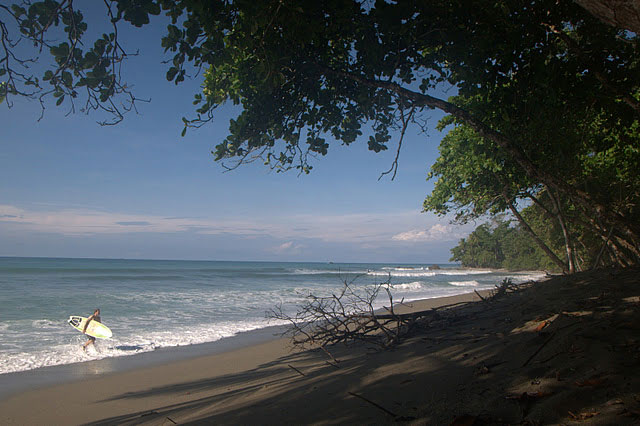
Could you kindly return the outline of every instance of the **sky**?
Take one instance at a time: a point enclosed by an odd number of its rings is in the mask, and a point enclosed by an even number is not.
[[[120,35],[128,49],[141,51],[125,65],[125,77],[138,98],[150,99],[149,103],[138,103],[138,113],[129,113],[119,125],[102,127],[95,122],[105,117],[94,114],[68,114],[69,108],[48,103],[42,120],[39,102],[14,99],[13,106],[0,105],[0,256],[69,257],[155,259],[442,263],[448,262],[451,248],[472,230],[472,225],[461,227],[450,224],[449,219],[422,212],[422,202],[434,185],[426,180],[429,168],[438,156],[438,143],[443,135],[433,128],[441,116],[434,111],[427,135],[413,127],[404,138],[396,179],[378,177],[392,165],[396,145],[379,155],[367,150],[366,137],[346,148],[332,140],[328,155],[311,161],[314,168],[309,175],[273,172],[256,162],[226,173],[209,152],[227,135],[228,122],[237,110],[232,106],[221,107],[212,123],[181,136],[183,116],[193,116],[192,96],[200,91],[201,75],[176,86],[165,79],[167,67],[158,36],[161,26],[144,29],[122,28]]]

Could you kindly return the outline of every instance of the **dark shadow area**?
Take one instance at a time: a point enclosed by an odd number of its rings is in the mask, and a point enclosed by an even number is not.
[[[174,403],[90,423],[94,425],[119,424],[342,424],[346,423],[365,424],[450,424],[455,420],[469,424],[638,424],[640,417],[640,270],[631,269],[619,271],[600,271],[553,278],[545,282],[525,286],[498,299],[454,307],[422,324],[414,334],[400,345],[387,351],[374,351],[363,345],[332,348],[332,353],[341,361],[338,368],[327,362],[327,357],[319,351],[295,353],[244,372],[119,395],[115,399],[147,398],[160,395],[176,397]]]

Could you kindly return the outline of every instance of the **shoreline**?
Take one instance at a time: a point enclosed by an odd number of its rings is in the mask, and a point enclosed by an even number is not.
[[[23,371],[0,374],[0,401],[21,393],[44,387],[51,387],[103,376],[123,373],[134,370],[165,365],[177,362],[235,351],[273,341],[282,339],[282,333],[286,330],[287,325],[274,325],[239,333],[216,341],[190,345],[168,347],[164,347],[151,351],[115,357],[110,357],[73,363],[43,367]],[[396,313],[408,313],[440,307],[452,303],[460,303],[480,300],[473,291],[456,295],[414,300],[399,304],[394,307]],[[481,295],[485,295],[491,290],[480,290]]]
[[[448,424],[463,417],[490,424],[550,423],[611,424],[635,424],[640,418],[640,281],[639,270],[609,271],[605,270],[549,279],[524,286],[493,301],[461,304],[439,311],[413,334],[392,350],[375,351],[367,344],[332,347],[331,352],[340,362],[334,365],[321,351],[292,352],[288,340],[269,335],[264,341],[192,357],[100,374],[16,393],[0,400],[0,424],[21,424],[265,424],[391,424],[400,421],[410,424]],[[427,310],[433,307],[480,300],[474,292],[456,296],[410,302],[401,309]]]
[[[280,335],[284,330],[283,326],[274,325],[239,333],[233,336],[226,337],[216,341],[190,345],[167,347],[163,347],[152,351],[114,357],[110,357],[80,362],[43,367],[29,370],[0,374],[0,401],[17,394],[42,387],[47,387],[74,382],[106,375],[117,374],[137,369],[162,365],[177,361],[185,360],[232,351],[278,339]]]

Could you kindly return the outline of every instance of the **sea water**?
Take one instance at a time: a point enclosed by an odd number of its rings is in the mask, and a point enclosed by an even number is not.
[[[43,367],[138,354],[164,348],[212,342],[244,332],[279,324],[266,313],[280,305],[285,311],[293,314],[309,294],[329,295],[340,290],[346,281],[363,290],[388,281],[395,302],[454,295],[494,287],[507,277],[518,283],[541,278],[541,273],[511,273],[487,270],[465,269],[452,265],[406,264],[366,264],[196,261],[22,258],[0,258],[0,374],[30,370]],[[66,323],[70,315],[88,316],[99,307],[103,323],[113,329],[112,339],[100,339],[86,353],[80,348],[87,338]],[[383,306],[388,298],[375,301],[377,307]]]

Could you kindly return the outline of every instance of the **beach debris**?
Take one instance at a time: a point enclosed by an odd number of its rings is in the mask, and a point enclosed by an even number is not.
[[[618,415],[625,417],[640,417],[640,410],[630,409],[626,408]]]
[[[336,360],[327,348],[335,344],[361,342],[374,344],[380,349],[386,349],[396,345],[413,331],[419,319],[430,318],[429,326],[438,316],[437,308],[404,314],[396,312],[395,308],[404,302],[393,301],[390,279],[385,282],[373,285],[356,285],[354,281],[344,281],[341,291],[327,296],[308,295],[295,314],[291,314],[283,309],[282,305],[278,305],[267,313],[268,318],[286,321],[290,325],[283,334],[289,336],[294,346],[303,349],[320,348],[337,364]],[[385,294],[388,301],[383,312],[376,309],[379,297]],[[438,307],[442,310],[449,306]]]
[[[475,374],[477,376],[479,376],[484,375],[490,373],[490,369],[483,363],[476,369]]]
[[[525,362],[522,366],[523,367],[527,366],[540,351],[551,341],[555,334],[555,332],[554,332],[549,335],[549,336],[538,348]]]
[[[583,352],[583,349],[579,346],[577,345],[572,343],[568,350],[569,353],[571,354],[575,354]]]
[[[295,371],[301,375],[301,376],[306,377],[306,375],[298,369],[290,364],[287,364],[289,368],[293,369]]]
[[[553,392],[536,391],[538,392],[526,392],[515,394],[510,394],[504,397],[505,399],[512,400],[523,401],[521,402],[528,401],[537,400],[544,397],[549,396],[553,394]]]
[[[140,414],[139,417],[144,417],[156,415],[160,414],[158,412],[154,410],[150,410],[150,411]]]
[[[511,278],[505,278],[500,284],[495,286],[495,289],[490,292],[488,299],[493,300],[503,296],[508,292],[513,292],[517,290],[518,286],[514,284]]]
[[[464,415],[458,416],[453,419],[449,426],[471,426],[476,425],[479,420],[477,416],[468,415]]]
[[[593,377],[588,379],[576,381],[575,384],[580,387],[594,387],[601,386],[606,380],[602,378],[595,376]]]
[[[340,367],[339,365],[332,363],[327,360],[325,360],[325,363],[332,367],[337,368],[335,369],[339,369]]]
[[[480,298],[482,302],[490,302],[495,300],[503,296],[508,292],[512,292],[516,291],[518,286],[514,284],[511,278],[505,278],[500,284],[496,285],[494,289],[488,292],[487,296],[482,296],[478,291],[474,290],[474,293]]]
[[[545,320],[546,321],[542,321],[535,329],[536,332],[540,332],[541,331],[549,325],[550,323],[549,321]]]
[[[348,394],[358,398],[370,404],[384,412],[389,415],[393,417],[395,421],[409,421],[417,419],[412,416],[400,416],[384,407],[377,403],[359,394],[349,391]]]
[[[166,419],[170,421],[172,423],[177,425],[178,423],[174,421],[174,420],[167,416],[166,415]]]
[[[577,414],[572,413],[574,412],[568,411],[569,416],[573,418],[575,420],[585,420],[596,416],[600,414],[600,413],[596,411],[590,412],[585,412]]]
[[[475,294],[480,298],[483,302],[486,301],[486,298],[481,295],[478,291],[474,289]]]

